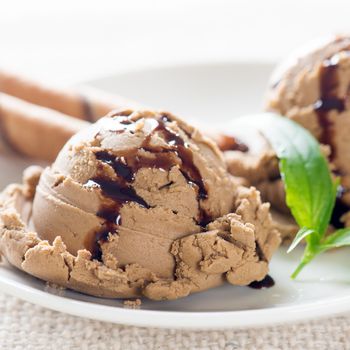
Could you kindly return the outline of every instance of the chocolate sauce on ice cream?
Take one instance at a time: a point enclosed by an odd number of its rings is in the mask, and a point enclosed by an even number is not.
[[[118,227],[121,223],[120,209],[124,203],[133,202],[137,202],[141,207],[149,208],[149,206],[141,197],[137,195],[135,190],[131,187],[118,181],[113,181],[105,179],[103,177],[90,180],[84,185],[85,187],[96,188],[100,188],[103,195],[113,200],[113,204],[104,204],[101,210],[99,210],[96,215],[106,220],[100,231],[95,233],[92,244],[91,243],[91,237],[86,243],[87,247],[92,251],[92,257],[99,260],[101,257],[101,253],[98,242],[107,240],[109,234],[116,233]]]
[[[341,98],[337,96],[338,91],[338,56],[335,55],[331,58],[323,61],[320,74],[320,98],[314,105],[322,131],[320,138],[320,142],[331,147],[331,153],[330,158],[333,159],[335,155],[336,150],[334,146],[333,138],[332,123],[329,118],[328,114],[332,109],[342,113],[345,109],[345,98]]]
[[[198,195],[201,200],[207,198],[207,193],[204,182],[198,169],[194,163],[192,151],[181,136],[166,126],[166,123],[171,121],[166,117],[157,120],[157,125],[145,139],[139,148],[129,150],[125,153],[121,152],[121,156],[115,156],[108,152],[104,151],[95,153],[97,159],[112,166],[118,176],[122,177],[129,182],[133,181],[135,175],[138,170],[142,168],[157,168],[169,171],[172,166],[179,166],[181,171],[188,182],[198,187]],[[167,144],[166,147],[152,145],[151,141],[152,135],[156,132],[160,132]],[[136,154],[140,148],[153,154],[153,158]],[[120,123],[130,125],[133,121],[123,119]],[[124,132],[128,130],[118,130],[118,132]],[[177,158],[180,158],[181,162],[178,162]],[[177,157],[170,154],[174,153]],[[116,119],[116,123],[120,122]]]
[[[134,202],[145,208],[150,207],[143,198],[138,195],[132,186],[136,173],[142,168],[155,168],[169,171],[173,166],[178,166],[181,172],[189,184],[197,189],[197,196],[199,208],[199,225],[205,226],[213,219],[201,206],[199,201],[207,199],[208,195],[205,187],[204,182],[198,169],[194,163],[193,152],[190,147],[178,133],[171,129],[166,125],[172,121],[167,115],[164,115],[155,121],[153,129],[147,136],[139,147],[117,152],[103,150],[95,152],[96,159],[110,166],[114,169],[117,178],[113,180],[106,178],[102,167],[100,167],[98,176],[89,180],[84,186],[92,188],[100,188],[102,195],[112,200],[113,204],[109,201],[102,205],[101,210],[96,214],[106,220],[104,227],[96,233],[96,245],[99,240],[107,238],[109,233],[116,233],[121,222],[120,208],[126,203]],[[115,129],[115,133],[134,132],[133,127],[134,121],[124,117],[114,117],[115,124],[122,124],[121,128],[116,125]],[[154,145],[152,142],[152,136],[158,132],[166,144],[164,145]],[[93,252],[99,252],[95,245]],[[95,256],[101,255],[98,253]]]

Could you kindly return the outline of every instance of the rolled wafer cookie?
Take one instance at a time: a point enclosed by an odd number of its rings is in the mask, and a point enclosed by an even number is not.
[[[89,122],[77,119],[51,109],[32,104],[15,97],[0,92],[0,131],[2,139],[15,150],[24,155],[46,161],[53,161],[62,147],[71,136],[83,128],[89,125]]]
[[[62,89],[37,82],[9,72],[0,70],[0,92],[11,95],[36,105],[52,109],[71,116],[93,122],[105,115],[112,110],[115,109],[130,107],[131,108],[138,109],[142,106],[136,102],[117,95],[104,92],[96,89],[88,88],[81,88],[78,90]]]

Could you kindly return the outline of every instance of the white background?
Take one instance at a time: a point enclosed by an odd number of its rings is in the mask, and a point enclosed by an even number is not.
[[[248,0],[244,1],[226,0],[156,0],[152,1],[142,0],[105,1],[63,0],[59,1],[37,0],[32,1],[0,0],[0,68],[12,69],[34,77],[64,84],[69,84],[117,72],[150,66],[181,62],[220,61],[276,61],[301,44],[315,37],[331,33],[350,32],[350,2],[345,0],[319,1],[309,0]]]

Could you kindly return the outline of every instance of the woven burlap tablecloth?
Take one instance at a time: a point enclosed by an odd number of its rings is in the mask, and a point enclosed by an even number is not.
[[[350,349],[350,315],[341,316],[295,324],[282,325],[257,329],[251,329],[216,331],[189,331],[133,327],[95,321],[76,317],[48,310],[0,293],[0,350],[18,349],[39,350],[56,349],[60,350],[73,349],[106,350],[133,349],[137,350],[150,349],[223,349],[227,350],[240,349],[304,349]]]

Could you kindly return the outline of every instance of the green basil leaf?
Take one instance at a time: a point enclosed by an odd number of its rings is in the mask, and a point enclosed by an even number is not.
[[[340,229],[328,236],[324,239],[320,247],[324,250],[333,248],[337,248],[350,245],[350,228],[343,228],[345,229]]]
[[[332,181],[332,185],[333,197],[329,202],[325,203],[324,202],[325,207],[329,206],[328,207],[325,211],[329,213],[329,216],[320,217],[320,221],[319,226],[323,236],[326,231],[327,231],[333,210],[335,205],[337,194],[338,189],[340,184],[340,180],[341,179],[337,178],[336,179]]]
[[[326,230],[330,220],[335,201],[335,197],[336,193],[327,161],[321,152],[318,141],[303,127],[289,119],[272,113],[263,113],[261,114],[243,117],[233,122],[232,126],[237,126],[241,123],[250,125],[259,129],[269,141],[274,149],[279,159],[280,172],[285,185],[286,195],[286,202],[299,226],[308,228],[314,230],[320,239]]]
[[[300,229],[295,237],[288,250],[287,249],[287,253],[290,253],[304,238],[311,234],[314,234],[315,232],[314,230],[304,227]]]

